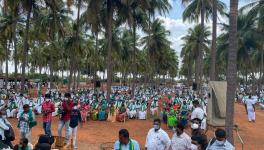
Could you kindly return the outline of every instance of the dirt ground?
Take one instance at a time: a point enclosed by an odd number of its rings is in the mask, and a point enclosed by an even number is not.
[[[82,128],[78,128],[77,139],[78,137],[78,150],[100,150],[100,146],[106,143],[113,146],[113,144],[118,138],[118,131],[123,128],[125,128],[129,130],[131,138],[137,140],[142,148],[144,148],[145,140],[148,131],[152,126],[152,119],[146,120],[129,120],[124,123],[115,122],[115,123],[104,121],[89,121],[84,124]],[[235,124],[238,125],[240,135],[245,143],[244,150],[263,150],[264,144],[264,133],[262,128],[264,121],[264,114],[263,110],[257,110],[256,115],[256,123],[249,123],[247,120],[247,116],[245,110],[244,105],[239,104],[235,104]],[[32,133],[33,145],[38,141],[38,136],[44,132],[42,128],[42,121],[41,116],[37,116],[38,125],[32,129]],[[52,124],[52,131],[53,135],[57,135],[58,118],[54,116]],[[19,132],[16,127],[17,123],[17,119],[9,119],[15,128],[16,136],[16,140],[13,144],[18,143],[19,137]],[[235,146],[237,150],[243,149],[237,135],[234,131],[235,142]],[[172,136],[172,132],[163,123],[162,128],[169,134],[170,138]],[[35,97],[37,92],[38,91],[34,90],[30,92],[30,96]],[[209,130],[208,135],[210,135],[208,139],[212,138],[213,132]],[[60,89],[66,90],[66,87]],[[187,132],[191,133],[189,130]]]
[[[129,130],[131,138],[135,139],[139,142],[141,147],[143,148],[145,143],[145,139],[149,129],[152,127],[152,119],[146,120],[129,120],[125,123],[121,123],[115,122],[115,123],[104,121],[89,121],[83,125],[83,128],[79,128],[77,136],[78,136],[78,144],[79,150],[99,150],[102,143],[114,143],[114,141],[118,139],[118,133],[119,129],[125,128]],[[264,145],[264,133],[262,128],[264,121],[264,112],[261,110],[257,110],[256,119],[257,119],[256,123],[249,123],[247,120],[245,111],[243,105],[237,104],[235,106],[235,122],[238,126],[240,130],[240,134],[245,144],[244,150],[262,150]],[[32,129],[33,144],[37,142],[38,136],[43,133],[42,125],[42,121],[40,116],[37,117],[38,125]],[[53,135],[57,135],[57,131],[58,119],[59,118],[55,117],[52,124],[52,131]],[[236,149],[241,149],[241,145],[235,133],[235,143]],[[172,132],[163,124],[162,128],[169,133],[170,137],[172,136]],[[17,122],[15,119],[11,119],[12,124],[16,127]],[[18,128],[15,128],[16,135],[18,141],[19,135]]]

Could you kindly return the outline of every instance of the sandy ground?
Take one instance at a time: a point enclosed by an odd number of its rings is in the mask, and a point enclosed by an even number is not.
[[[144,147],[146,135],[147,135],[148,131],[152,126],[152,121],[153,120],[149,119],[144,121],[140,120],[130,120],[124,123],[120,123],[116,122],[115,123],[103,121],[104,122],[98,121],[89,121],[83,125],[83,128],[78,128],[78,146],[80,150],[99,150],[101,145],[101,144],[111,142],[109,143],[113,143],[118,137],[118,131],[123,128],[128,129],[132,138],[137,140],[142,148]],[[239,132],[241,136],[245,143],[244,150],[263,150],[264,142],[264,133],[262,128],[262,123],[264,123],[264,112],[261,110],[257,110],[257,114],[256,116],[257,120],[256,123],[249,123],[247,120],[245,111],[243,105],[237,104],[235,106],[235,123],[239,126],[240,132]],[[33,144],[37,142],[38,136],[43,133],[41,117],[39,115],[37,118],[38,122],[37,126],[33,128],[32,134],[33,140]],[[58,119],[57,117],[53,119],[52,127],[52,131],[53,135],[57,135],[57,129]],[[235,143],[236,149],[241,149],[241,145],[235,133]],[[172,136],[172,132],[163,124],[162,128],[169,133],[170,137]],[[11,119],[12,124],[15,126],[17,121],[15,119]],[[15,128],[17,135],[17,141],[19,137],[19,131]]]
[[[100,146],[105,143],[108,143],[113,146],[113,144],[118,138],[118,131],[123,128],[125,128],[129,130],[131,138],[137,140],[142,148],[144,148],[145,140],[148,131],[152,126],[152,118],[147,120],[129,120],[125,123],[121,123],[115,122],[115,123],[104,121],[89,121],[83,125],[83,128],[78,128],[78,134],[77,132],[79,150],[100,150]],[[244,150],[263,150],[264,144],[264,133],[262,128],[264,121],[264,114],[263,110],[257,110],[256,115],[256,123],[249,123],[247,120],[247,116],[245,110],[244,105],[239,104],[235,104],[235,124],[238,125],[240,135],[244,141]],[[41,116],[37,116],[38,125],[32,129],[33,144],[37,143],[38,136],[44,132],[42,128],[42,121]],[[57,135],[58,118],[54,116],[52,126],[52,131],[53,135]],[[15,127],[16,136],[16,140],[13,144],[18,143],[19,137],[19,132],[16,127],[17,123],[16,119],[10,119],[10,121]],[[237,135],[234,131],[235,142],[235,146],[237,150],[243,149]],[[172,132],[165,126],[167,125],[162,125],[162,128],[168,133],[171,138]],[[37,92],[36,90],[30,92],[30,95],[35,97]],[[208,139],[212,138],[213,132],[209,130],[208,135],[210,135]],[[62,90],[66,90],[65,86]]]

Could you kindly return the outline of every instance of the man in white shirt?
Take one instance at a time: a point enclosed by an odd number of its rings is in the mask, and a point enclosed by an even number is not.
[[[249,96],[245,101],[245,106],[248,117],[249,122],[255,122],[255,105],[257,101],[257,99],[252,98],[252,97],[250,94]]]
[[[191,120],[195,119],[196,118],[200,119],[202,121],[201,128],[201,129],[205,130],[206,128],[206,120],[204,111],[199,105],[199,101],[197,100],[195,100],[191,103],[193,103],[194,109],[191,114]]]
[[[167,133],[163,130],[160,128],[161,122],[161,120],[159,119],[155,119],[154,122],[154,128],[150,129],[147,136],[145,146],[145,150],[169,150],[171,142],[169,137]]]
[[[176,127],[176,133],[174,133],[172,138],[171,143],[172,150],[191,150],[191,140],[190,136],[185,133],[184,130],[184,126],[182,124],[178,124]]]

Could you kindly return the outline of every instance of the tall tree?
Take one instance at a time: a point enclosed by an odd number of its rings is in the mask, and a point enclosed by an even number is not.
[[[262,36],[259,36],[261,47],[259,49],[261,58],[260,63],[261,67],[260,70],[260,74],[261,82],[258,82],[262,84],[264,83],[264,35],[263,37],[264,31],[264,1],[262,0],[259,0],[251,2],[250,3],[244,6],[240,9],[240,12],[247,14],[249,18],[254,18],[257,22],[257,26],[258,34]]]
[[[217,0],[212,0],[213,2],[213,8],[212,6],[213,11],[212,18],[213,22],[212,33],[212,41],[211,56],[211,62],[210,75],[210,79],[211,81],[215,81],[215,77],[216,77],[215,73],[216,61],[216,43],[217,29],[216,31],[217,25]]]
[[[187,6],[183,13],[183,19],[184,21],[188,20],[190,22],[198,22],[200,19],[200,23],[202,27],[203,28],[204,28],[204,24],[207,19],[212,15],[212,6],[213,8],[212,1],[210,0],[182,0],[183,5],[187,5]],[[202,50],[203,48],[201,44],[199,44],[198,49],[198,55],[195,66],[195,82],[197,82],[198,86],[198,91],[199,91],[202,78],[203,74],[202,72],[203,64],[203,55]],[[220,0],[217,0],[216,3],[217,6],[216,7],[219,12],[223,12],[223,10],[225,6]],[[200,36],[200,41],[202,41],[203,37],[202,33]]]
[[[227,77],[227,92],[226,113],[227,111],[225,122],[225,126],[227,134],[228,140],[232,143],[234,143],[233,135],[234,115],[234,104],[235,94],[237,83],[237,55],[238,45],[237,26],[238,6],[238,0],[230,0],[230,21],[229,19],[230,24],[229,33],[229,47],[228,58]]]

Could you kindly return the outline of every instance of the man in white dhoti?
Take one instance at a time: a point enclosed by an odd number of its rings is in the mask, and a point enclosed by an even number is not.
[[[149,130],[146,140],[145,147],[146,150],[168,150],[170,149],[171,141],[168,135],[165,131],[160,128],[161,122],[161,120],[159,119],[155,119],[154,122],[154,126],[153,128]]]
[[[248,117],[249,122],[255,122],[255,105],[257,101],[256,99],[252,98],[252,97],[250,94],[249,96],[245,101],[245,106]]]

